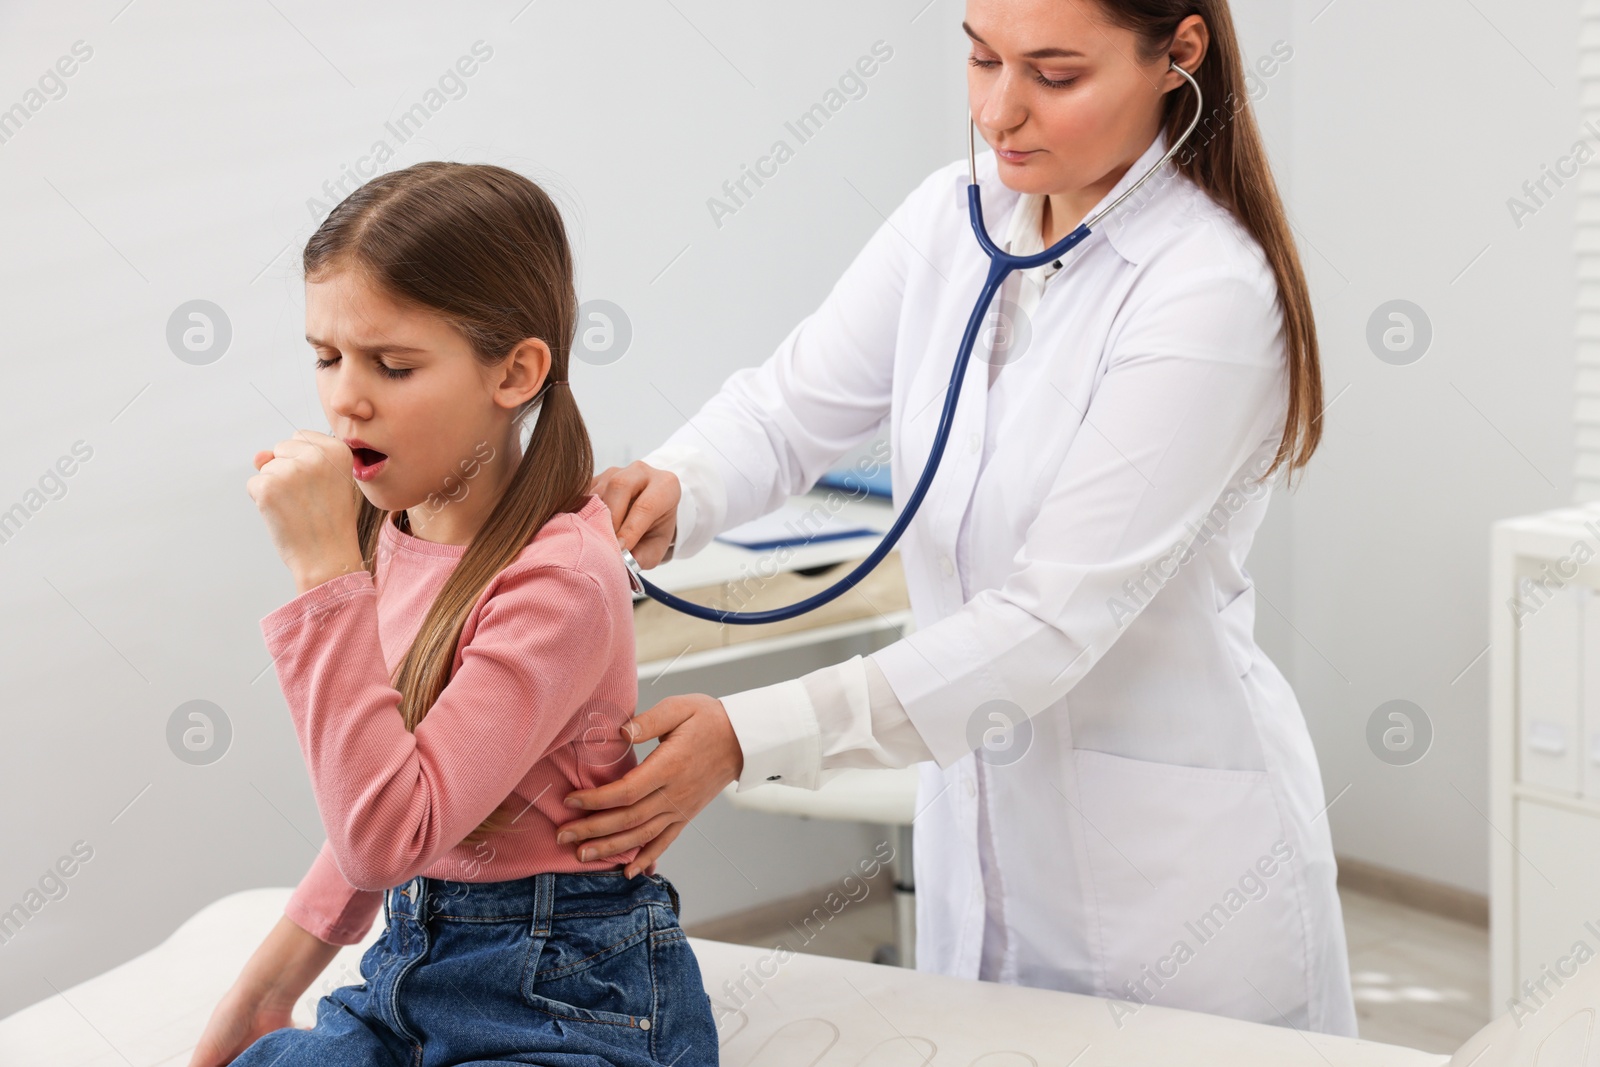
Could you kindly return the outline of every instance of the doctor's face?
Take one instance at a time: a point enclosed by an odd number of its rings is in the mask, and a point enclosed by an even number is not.
[[[1006,186],[1024,193],[1069,194],[1093,191],[1097,200],[1146,149],[1159,130],[1164,93],[1188,83],[1170,69],[1165,53],[1147,62],[1141,58],[1140,39],[1133,31],[1113,24],[1096,0],[968,0],[963,27],[969,38],[969,102],[979,135],[996,151],[999,176]],[[1176,48],[1178,61],[1192,72],[1194,65]]]

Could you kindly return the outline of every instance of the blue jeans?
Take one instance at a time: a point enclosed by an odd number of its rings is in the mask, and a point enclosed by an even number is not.
[[[386,929],[361,959],[362,984],[337,988],[319,1001],[314,1029],[281,1028],[264,1035],[233,1060],[233,1067],[441,1067],[449,1065],[531,1064],[552,1067],[713,1067],[719,1061],[718,1034],[697,961],[678,921],[678,891],[661,875],[626,877],[621,869],[576,873],[546,873],[500,882],[473,883],[421,877],[384,895]]]

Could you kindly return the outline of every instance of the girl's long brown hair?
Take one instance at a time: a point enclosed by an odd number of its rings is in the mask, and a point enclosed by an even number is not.
[[[483,366],[496,366],[525,338],[543,339],[553,356],[541,400],[531,400],[515,414],[515,426],[538,405],[535,427],[511,481],[441,588],[392,680],[403,696],[399,708],[405,727],[413,732],[446,687],[465,620],[487,585],[555,514],[579,510],[586,501],[595,463],[590,437],[569,386],[547,384],[566,381],[577,310],[571,253],[561,215],[549,196],[531,180],[502,167],[431,161],[375,177],[342,200],[311,237],[303,254],[303,272],[310,281],[350,268],[397,301],[441,315],[463,334]],[[376,549],[382,526],[393,516],[362,497],[357,531],[368,571],[376,577]],[[463,840],[475,844],[491,834],[522,828],[498,808]]]
[[[1173,157],[1177,168],[1231,212],[1262,247],[1277,283],[1288,357],[1289,393],[1285,426],[1274,461],[1261,476],[1263,480],[1285,463],[1288,474],[1307,465],[1321,438],[1322,387],[1319,348],[1309,290],[1248,97],[1241,51],[1227,0],[1097,0],[1111,22],[1139,35],[1143,61],[1149,62],[1167,54],[1180,22],[1191,15],[1200,15],[1210,31],[1209,46],[1199,68],[1190,72],[1200,86],[1207,112],[1186,145]],[[1173,144],[1194,117],[1193,94],[1187,84],[1165,96],[1163,124],[1168,143]]]

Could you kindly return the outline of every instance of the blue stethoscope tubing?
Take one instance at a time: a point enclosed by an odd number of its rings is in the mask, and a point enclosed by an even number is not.
[[[995,295],[1011,271],[1031,269],[1060,258],[1091,235],[1092,228],[1124,202],[1167,164],[1194,132],[1203,111],[1203,95],[1195,78],[1173,61],[1170,69],[1182,75],[1195,91],[1196,111],[1185,131],[1156,164],[1112,202],[1050,248],[1028,256],[1013,256],[995,245],[985,227],[979,188],[976,182],[974,123],[968,114],[969,181],[967,196],[971,223],[978,242],[991,261],[988,274],[965,329],[951,375],[941,416],[925,467],[899,516],[874,550],[834,585],[805,599],[783,607],[748,612],[717,609],[680,598],[646,580],[636,559],[626,547],[621,550],[632,588],[681,613],[713,622],[751,625],[792,619],[831,601],[859,583],[891,550],[917,511],[937,471],[950,434],[963,380],[980,328]]]

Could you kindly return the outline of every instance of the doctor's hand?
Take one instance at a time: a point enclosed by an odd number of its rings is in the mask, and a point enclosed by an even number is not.
[[[599,496],[610,509],[620,546],[631,552],[642,568],[649,569],[671,557],[671,549],[676,530],[676,514],[681,495],[679,479],[671,472],[652,467],[641,461],[635,461],[626,467],[610,467],[594,477],[588,491]]]
[[[597,812],[561,825],[558,843],[575,843],[580,860],[609,856],[635,846],[643,846],[624,871],[630,878],[640,871],[653,872],[655,862],[687,824],[743,769],[743,753],[721,701],[701,693],[668,697],[620,728],[634,743],[660,736],[658,746],[620,779],[601,786],[568,794],[567,805]]]

